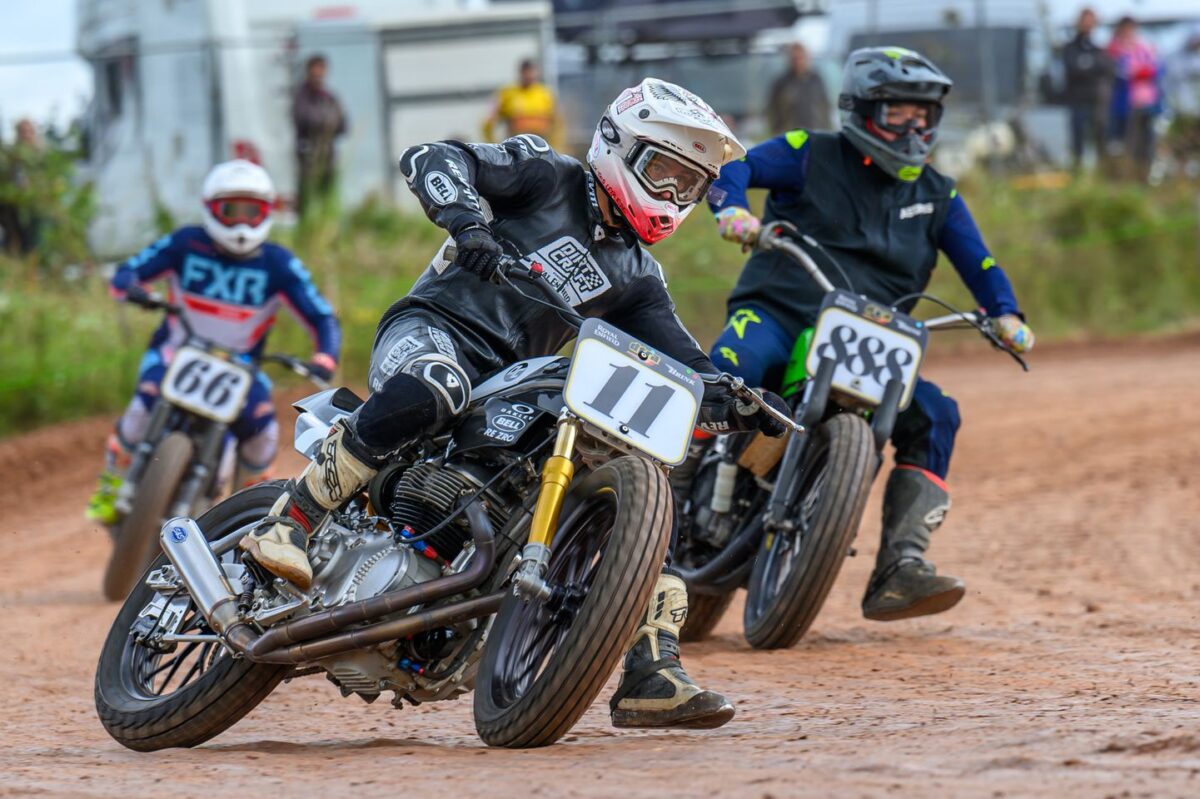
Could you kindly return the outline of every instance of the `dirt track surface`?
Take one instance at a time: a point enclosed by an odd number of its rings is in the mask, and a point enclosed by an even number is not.
[[[319,676],[285,684],[245,720],[201,749],[143,754],[126,751],[105,735],[92,708],[92,677],[98,650],[116,608],[98,595],[108,538],[81,520],[108,422],[97,420],[67,425],[0,444],[0,795],[258,795],[287,786],[291,796],[693,796],[1200,797],[1200,479],[1195,468],[1200,441],[1200,343],[1193,339],[1105,348],[1069,347],[1040,354],[1023,376],[1006,359],[976,350],[932,363],[927,374],[958,398],[965,418],[950,478],[954,506],[931,551],[942,570],[966,578],[969,595],[960,607],[940,617],[888,624],[865,622],[857,607],[878,540],[878,485],[858,542],[860,555],[850,560],[811,635],[791,651],[752,652],[740,635],[740,599],[710,642],[684,648],[685,663],[700,682],[730,695],[739,715],[723,729],[707,732],[615,732],[607,722],[607,691],[562,744],[523,752],[488,750],[474,735],[469,699],[402,710],[344,699]]]

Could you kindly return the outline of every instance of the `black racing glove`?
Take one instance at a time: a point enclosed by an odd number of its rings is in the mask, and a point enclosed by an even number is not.
[[[128,303],[144,307],[152,307],[153,303],[153,299],[150,293],[137,283],[133,283],[124,291],[124,300]]]
[[[781,437],[787,430],[783,425],[760,410],[757,405],[741,403],[725,386],[707,384],[697,425],[706,432],[720,434],[761,430],[766,436]],[[772,392],[763,391],[764,400],[772,407],[787,415],[791,416],[791,410],[782,398]]]
[[[490,231],[482,225],[473,225],[461,231],[455,237],[456,253],[454,264],[460,268],[475,275],[485,281],[490,280],[504,258],[503,250]]]

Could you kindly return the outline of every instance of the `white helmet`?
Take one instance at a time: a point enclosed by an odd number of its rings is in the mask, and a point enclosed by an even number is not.
[[[624,90],[602,115],[586,158],[600,185],[640,240],[650,245],[671,235],[702,198],[724,164],[743,156],[746,150],[707,103],[681,86],[648,77],[637,86]]]
[[[263,168],[249,161],[238,159],[219,164],[212,169],[205,179],[202,190],[204,208],[203,227],[221,248],[235,255],[248,256],[260,247],[266,239],[272,224],[271,207],[275,199],[275,189],[269,176]]]

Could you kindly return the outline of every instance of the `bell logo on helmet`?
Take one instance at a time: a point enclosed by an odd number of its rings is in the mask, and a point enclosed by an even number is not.
[[[694,141],[692,144],[694,150],[700,153],[706,153],[707,149],[705,145],[698,141]]]

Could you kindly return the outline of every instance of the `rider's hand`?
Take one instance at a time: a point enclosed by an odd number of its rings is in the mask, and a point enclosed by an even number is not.
[[[740,415],[747,415],[750,419],[764,435],[775,438],[783,436],[789,430],[783,424],[770,416],[756,405],[743,403],[735,400],[735,410]],[[792,413],[791,409],[781,397],[773,392],[762,390],[763,400],[775,410],[790,417]]]
[[[1034,333],[1030,327],[1015,314],[1007,314],[993,319],[993,329],[997,337],[1007,346],[1016,353],[1025,353],[1033,348],[1035,341]]]
[[[137,283],[133,283],[124,291],[123,296],[124,301],[135,305],[144,306],[151,302],[152,298],[150,293]]]
[[[775,437],[785,434],[786,430],[781,424],[764,413],[756,405],[740,403],[724,385],[707,385],[697,425],[706,432],[720,434],[761,430],[767,435]],[[775,409],[788,415],[792,412],[778,395],[764,390],[763,395],[765,401]]]
[[[744,247],[752,245],[757,239],[761,226],[760,220],[745,208],[731,206],[721,210],[716,215],[719,235],[727,240],[742,244]]]
[[[477,276],[482,280],[490,280],[503,259],[503,250],[490,231],[481,225],[475,225],[462,230],[455,237],[457,252],[454,263],[458,267]]]
[[[326,353],[317,353],[306,365],[310,375],[324,381],[328,381],[332,379],[337,367],[337,362],[332,356]]]

